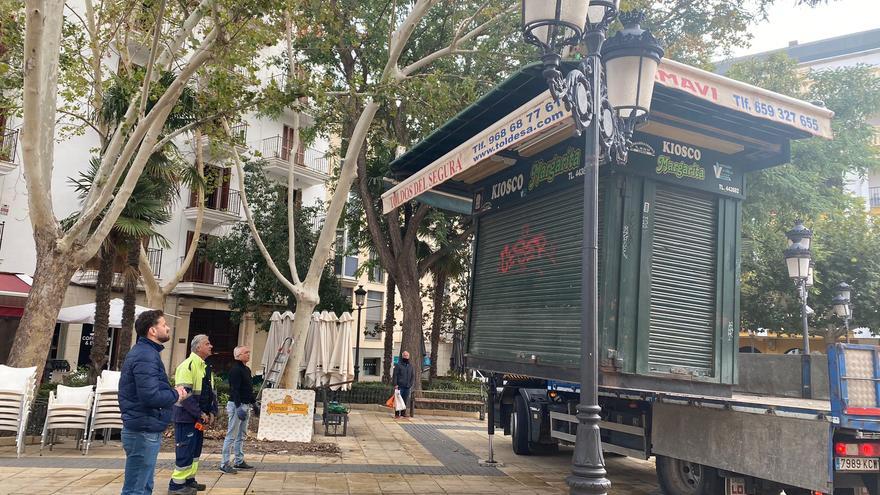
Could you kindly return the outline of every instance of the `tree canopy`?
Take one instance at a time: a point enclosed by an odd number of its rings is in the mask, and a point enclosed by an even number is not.
[[[808,101],[820,102],[836,113],[832,123],[835,140],[811,139],[792,143],[791,163],[752,174],[747,178],[747,197],[743,205],[742,302],[743,327],[749,329],[765,328],[790,333],[801,333],[800,306],[795,289],[786,272],[783,257],[786,241],[785,233],[800,218],[814,231],[812,250],[815,263],[815,285],[809,294],[808,305],[816,311],[810,326],[831,333],[838,332],[842,322],[831,314],[831,299],[836,285],[845,281],[853,286],[854,324],[880,331],[880,295],[878,291],[880,258],[880,221],[866,213],[864,201],[845,189],[848,182],[863,177],[876,167],[878,152],[871,144],[873,129],[867,118],[880,112],[880,79],[872,67],[860,66],[807,72],[799,71],[794,61],[781,54],[763,60],[753,60],[734,65],[727,76]]]

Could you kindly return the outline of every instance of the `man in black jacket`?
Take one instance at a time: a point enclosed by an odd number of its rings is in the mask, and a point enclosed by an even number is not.
[[[398,363],[394,367],[392,378],[392,383],[400,393],[405,403],[409,406],[409,397],[411,388],[415,383],[417,374],[415,367],[409,362],[410,356],[409,351],[404,351]],[[395,411],[395,417],[406,417],[406,410],[401,411]]]
[[[250,349],[244,345],[234,348],[233,355],[235,361],[228,375],[230,387],[229,400],[227,404],[228,430],[223,444],[220,470],[225,473],[234,474],[240,469],[254,469],[244,461],[243,442],[248,430],[248,422],[250,411],[255,401],[251,371],[246,365],[250,359]],[[234,447],[234,463],[230,466],[229,459],[231,447]]]

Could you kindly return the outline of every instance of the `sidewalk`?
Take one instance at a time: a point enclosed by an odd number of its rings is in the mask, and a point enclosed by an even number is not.
[[[526,457],[513,455],[509,437],[496,435],[496,458],[505,464],[500,468],[479,467],[477,460],[488,455],[488,437],[483,423],[472,419],[424,416],[396,421],[386,413],[354,410],[351,414],[348,437],[326,437],[316,433],[315,441],[337,443],[342,453],[336,456],[266,454],[247,457],[247,461],[257,467],[256,472],[240,472],[233,476],[217,471],[219,451],[204,452],[198,480],[208,485],[208,495],[292,493],[305,494],[503,494],[507,495],[568,493],[563,479],[569,474],[571,451],[564,449],[558,454]],[[0,448],[0,494],[118,494],[121,488],[124,454],[117,441],[106,446],[96,443],[86,458],[73,449],[71,441],[39,457],[38,446],[28,445],[25,456],[16,460],[12,448]],[[652,463],[619,457],[607,458],[609,476],[613,484],[611,495],[659,495]],[[165,494],[174,459],[172,453],[160,453],[154,493]]]

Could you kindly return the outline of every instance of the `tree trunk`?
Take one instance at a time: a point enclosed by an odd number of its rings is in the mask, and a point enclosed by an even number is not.
[[[387,272],[385,310],[385,319],[384,326],[385,332],[383,362],[383,382],[387,384],[391,384],[392,374],[393,346],[394,340],[395,310],[396,285],[392,276]]]
[[[56,236],[38,230],[33,233],[36,241],[37,262],[33,282],[24,310],[24,314],[17,329],[7,365],[14,367],[27,367],[36,366],[38,385],[41,380],[56,323],[58,313],[63,303],[64,296],[70,280],[76,268],[73,264],[71,254],[57,250]]]
[[[124,359],[131,347],[132,338],[135,316],[137,289],[139,277],[139,271],[138,266],[140,254],[140,239],[134,239],[129,242],[123,297],[123,305],[121,326],[118,338],[118,349],[115,360],[115,369],[121,369]]]
[[[422,352],[422,345],[424,338],[422,331],[422,303],[418,278],[414,280],[397,281],[399,291],[401,296],[403,311],[401,353],[407,350],[410,354],[410,362],[416,369],[418,378],[414,386],[415,390],[421,390],[421,372],[423,359]]]
[[[92,348],[90,354],[90,370],[89,375],[90,383],[94,384],[107,362],[110,302],[112,294],[112,285],[114,273],[113,266],[115,251],[108,243],[99,250],[99,266],[95,288],[95,314],[93,328]]]
[[[297,300],[297,308],[294,316],[292,332],[294,345],[292,346],[291,355],[288,360],[285,371],[281,381],[281,388],[295,389],[299,386],[300,368],[300,364],[303,360],[305,352],[304,343],[306,334],[311,321],[311,316],[318,303],[317,289],[313,291],[306,291],[310,297],[305,296],[301,297]]]
[[[429,382],[437,377],[437,363],[438,351],[442,326],[444,301],[447,278],[447,273],[442,270],[434,274],[434,281],[435,285],[433,293],[433,317],[431,339]]]

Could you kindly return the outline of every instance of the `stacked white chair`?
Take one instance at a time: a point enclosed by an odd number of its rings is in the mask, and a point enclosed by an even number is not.
[[[70,387],[58,384],[56,391],[50,393],[46,418],[41,439],[40,452],[42,456],[42,450],[49,438],[51,431],[50,450],[54,445],[54,438],[57,429],[72,430],[80,430],[77,434],[77,449],[85,436],[89,427],[89,417],[93,406],[94,390],[92,386],[76,387]]]
[[[16,435],[16,452],[18,457],[22,454],[25,440],[26,428],[28,421],[28,417],[34,396],[36,380],[36,367],[24,368],[16,368],[0,365],[0,431],[13,431]]]
[[[117,371],[104,370],[97,381],[95,396],[90,425],[83,454],[87,454],[95,435],[96,431],[103,430],[103,441],[106,446],[112,429],[123,429],[122,421],[118,398],[118,390],[121,373]]]

